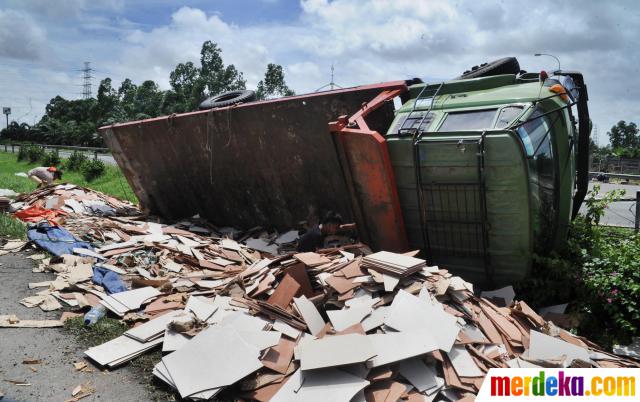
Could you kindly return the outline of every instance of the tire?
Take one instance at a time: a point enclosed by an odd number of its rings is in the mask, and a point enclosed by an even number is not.
[[[489,63],[484,63],[479,66],[472,67],[471,70],[466,71],[460,76],[455,79],[466,79],[475,78],[505,74],[516,74],[520,72],[520,67],[516,57],[507,57],[505,58],[499,59]]]
[[[214,96],[210,97],[205,100],[199,105],[199,109],[203,110],[222,107],[229,106],[240,103],[250,102],[256,100],[256,96],[254,91],[248,90],[239,90],[237,91],[231,91],[227,92]]]

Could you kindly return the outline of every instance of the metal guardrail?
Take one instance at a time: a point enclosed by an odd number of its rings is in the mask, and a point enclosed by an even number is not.
[[[603,175],[610,178],[617,178],[631,180],[639,180],[640,182],[640,175],[630,174],[613,173],[601,172],[589,172],[589,177],[591,178],[595,177],[599,175]]]
[[[33,145],[42,147],[44,149],[69,150],[76,151],[89,152],[94,154],[94,159],[98,159],[98,154],[109,154],[110,152],[109,148],[95,147],[70,146],[66,145],[35,144],[34,144],[6,144],[0,144],[0,147],[3,146],[5,152],[9,152],[9,147],[11,147],[11,152],[15,154],[16,147],[27,146],[25,145],[33,146]]]

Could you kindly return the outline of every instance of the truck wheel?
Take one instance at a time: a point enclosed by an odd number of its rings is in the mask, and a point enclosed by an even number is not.
[[[205,100],[199,105],[199,109],[203,110],[208,109],[229,106],[239,103],[250,102],[256,100],[256,96],[254,91],[248,90],[238,90],[236,91],[231,91],[227,92],[214,96],[210,97]]]
[[[475,66],[468,70],[455,79],[466,79],[490,76],[505,74],[517,74],[520,70],[519,63],[515,57],[507,57],[488,63],[484,63],[479,66]]]

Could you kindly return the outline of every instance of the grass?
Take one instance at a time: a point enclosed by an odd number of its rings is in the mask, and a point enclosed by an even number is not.
[[[119,320],[107,317],[103,317],[95,324],[91,326],[84,326],[83,317],[81,316],[66,320],[64,326],[65,330],[75,336],[76,340],[83,348],[87,348],[99,345],[120,336],[128,330],[128,326]],[[151,400],[156,401],[176,401],[179,399],[177,394],[168,386],[160,380],[156,380],[152,372],[154,367],[162,358],[162,351],[158,348],[152,351],[148,351],[130,362],[131,367],[140,374],[140,383],[146,385]]]
[[[0,236],[5,237],[12,239],[26,239],[26,225],[17,219],[6,213],[0,213]]]
[[[121,171],[117,166],[107,165],[104,175],[90,182],[86,181],[80,172],[64,170],[64,173],[62,182],[66,182],[93,189],[137,204],[138,201]],[[0,152],[0,188],[7,188],[17,192],[28,192],[33,191],[37,185],[25,177],[15,176],[15,173],[26,172],[35,167],[40,166],[38,163],[32,164],[25,161],[18,162],[15,153]],[[63,166],[67,160],[63,159]]]
[[[122,335],[128,329],[127,325],[118,320],[107,317],[104,317],[95,324],[91,326],[84,326],[84,316],[70,318],[64,322],[64,328],[73,335],[82,346],[87,348],[99,345]]]

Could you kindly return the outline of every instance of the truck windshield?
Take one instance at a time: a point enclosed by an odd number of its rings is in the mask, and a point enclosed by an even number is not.
[[[448,113],[444,121],[438,131],[442,132],[457,131],[466,131],[486,129],[491,128],[494,117],[497,109],[491,109],[487,110],[469,111]]]
[[[528,159],[529,170],[531,181],[531,189],[534,203],[539,205],[541,213],[539,217],[539,233],[555,233],[557,217],[556,165],[555,152],[552,133],[554,125],[561,115],[557,112],[550,115],[543,115],[545,110],[538,108],[528,117],[528,121],[516,129],[523,143]],[[547,236],[545,240],[535,246],[541,250],[548,246],[547,242],[552,240],[554,236]]]

